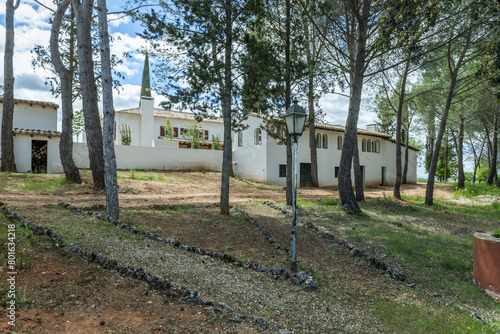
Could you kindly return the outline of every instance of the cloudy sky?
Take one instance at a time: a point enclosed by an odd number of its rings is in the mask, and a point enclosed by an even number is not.
[[[15,98],[59,102],[50,92],[49,87],[46,83],[46,78],[52,74],[40,68],[34,69],[31,64],[34,57],[32,51],[36,44],[49,47],[50,27],[49,20],[51,16],[51,11],[37,4],[31,0],[22,0],[20,6],[15,13],[15,54],[14,58]],[[115,37],[115,41],[112,45],[112,53],[119,55],[126,51],[132,56],[116,69],[124,75],[125,79],[121,81],[122,87],[115,94],[114,101],[116,110],[136,107],[138,105],[144,57],[136,51],[147,44],[134,33],[142,30],[140,26],[131,22],[130,18],[111,16],[110,25],[110,33]],[[320,106],[327,115],[327,122],[334,124],[344,125],[347,115],[348,99],[339,95],[330,94],[323,97],[320,102]],[[359,127],[364,128],[368,124],[373,123],[376,118],[375,113],[366,111],[367,107],[362,110],[359,121]],[[5,6],[3,3],[0,7],[0,36],[5,36]],[[110,12],[119,11],[123,1],[108,0],[108,8]],[[41,0],[48,8],[55,8],[51,0]],[[156,105],[164,99],[153,92]],[[0,50],[3,55],[4,43],[0,43]],[[0,65],[3,69],[3,57],[0,57]],[[3,70],[0,74],[0,82],[3,82]],[[80,108],[80,103],[76,102],[75,108]]]

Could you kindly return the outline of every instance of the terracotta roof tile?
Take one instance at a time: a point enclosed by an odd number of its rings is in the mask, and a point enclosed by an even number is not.
[[[46,130],[26,129],[15,128],[14,127],[13,132],[14,135],[18,134],[23,135],[32,135],[47,136],[51,137],[51,136],[55,137],[59,137],[61,136],[61,132],[57,131]]]
[[[59,107],[59,105],[55,103],[51,102],[39,101],[30,100],[20,99],[14,99],[14,103],[16,104],[23,103],[31,105],[29,106],[38,105],[44,107],[49,107],[57,110]],[[2,96],[0,96],[0,103],[3,103],[4,99],[4,97]]]

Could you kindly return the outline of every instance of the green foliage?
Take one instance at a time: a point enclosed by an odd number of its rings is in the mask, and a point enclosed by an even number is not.
[[[493,236],[496,238],[500,238],[500,229],[496,229],[498,230],[493,230]]]
[[[185,128],[186,132],[182,134],[182,138],[189,140],[193,149],[199,149],[200,147],[200,143],[205,141],[204,140],[204,131],[201,125],[201,124],[196,121],[191,121],[187,127]]]
[[[126,124],[123,124],[120,128],[121,144],[124,145],[130,146],[132,141],[131,134],[130,126]]]
[[[484,182],[487,180],[489,172],[489,167],[485,167],[487,168],[482,168],[478,170],[476,177],[476,181],[479,182]]]
[[[437,307],[433,312],[429,312],[429,310],[421,305],[416,303],[411,303],[402,305],[394,301],[385,299],[377,302],[375,305],[378,318],[395,333],[405,333],[410,327],[412,333],[440,333],[444,334],[451,333],[496,333],[487,324],[476,320],[464,311],[442,305]],[[399,312],[393,312],[396,308]]]
[[[454,192],[455,195],[470,198],[483,195],[500,196],[500,189],[494,185],[487,185],[483,183],[478,183],[466,182],[463,189],[458,188],[458,183],[453,183],[452,185],[455,191]]]
[[[448,142],[447,135],[443,139],[443,143],[440,151],[439,156],[436,173],[436,177],[441,181],[446,181],[450,178],[456,178],[457,172],[458,172],[457,167],[458,162],[457,161],[457,157],[454,149],[452,143]]]
[[[168,119],[165,126],[165,136],[166,140],[171,141],[174,139],[174,130],[172,124],[172,122]]]
[[[72,125],[73,135],[77,136],[78,137],[81,133],[85,132],[84,121],[84,116],[83,111],[82,109],[74,112]]]
[[[222,146],[219,138],[219,134],[215,135],[212,134],[212,148],[215,150],[222,150]]]

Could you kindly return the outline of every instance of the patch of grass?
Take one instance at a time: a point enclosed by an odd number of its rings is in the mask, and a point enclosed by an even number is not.
[[[408,196],[402,198],[406,201],[414,202],[410,205],[416,210],[414,215],[428,214],[429,210],[437,212],[442,211],[446,212],[451,211],[465,215],[490,219],[500,221],[500,213],[499,215],[500,206],[500,202],[494,202],[490,204],[480,205],[456,203],[434,199],[433,204],[430,208],[424,204],[424,198],[420,196]]]
[[[460,196],[469,198],[473,198],[477,196],[486,195],[496,196],[500,196],[500,189],[494,185],[487,185],[484,183],[473,183],[467,182],[464,184],[464,188],[458,188],[458,183],[453,183],[452,186],[454,190],[454,196]]]
[[[32,301],[34,296],[28,296],[27,291],[27,284],[25,284],[24,288],[19,289],[17,293],[16,294],[15,301],[16,299],[16,304],[22,304]]]
[[[37,176],[36,174],[20,173],[13,173],[7,172],[5,173],[0,173],[0,177],[3,178],[11,178],[24,179],[33,178]]]
[[[450,307],[437,305],[431,313],[428,308],[418,304],[411,304],[407,303],[403,305],[391,300],[381,300],[376,303],[375,311],[382,322],[389,332],[400,333],[441,333],[445,334],[452,333],[495,333],[495,330],[487,324],[475,320],[466,313]]]
[[[259,190],[270,190],[270,188],[265,186],[242,186],[242,188],[254,189]]]
[[[222,249],[225,253],[229,251],[234,249],[234,246],[230,245],[225,245],[227,246],[223,246]]]
[[[129,179],[136,180],[141,180],[156,181],[157,179],[156,175],[146,172],[141,172],[131,169],[133,170],[129,170]]]
[[[402,202],[387,197],[379,199],[368,199],[361,205],[366,215],[342,220],[341,228],[332,224],[331,214],[338,214],[339,208],[329,203],[315,202],[300,203],[306,211],[319,216],[313,221],[318,225],[340,234],[340,238],[356,243],[358,247],[377,250],[377,254],[387,254],[390,263],[396,263],[410,280],[422,288],[437,292],[462,303],[480,305],[490,309],[500,311],[500,307],[482,293],[472,282],[472,233],[454,233],[462,228],[469,229],[471,225],[478,229],[491,230],[491,222],[465,217],[472,216],[500,219],[499,211],[495,208],[495,204],[482,206],[466,205],[435,200],[435,205],[431,207],[425,205],[422,198],[412,198],[412,202],[407,200]],[[428,216],[436,220],[436,229],[425,221]]]
[[[65,177],[61,177],[56,179],[50,178],[35,178],[30,179],[26,182],[21,183],[17,183],[11,190],[17,191],[21,191],[32,192],[36,194],[45,194],[49,193],[53,194],[62,193],[66,190],[67,183]]]

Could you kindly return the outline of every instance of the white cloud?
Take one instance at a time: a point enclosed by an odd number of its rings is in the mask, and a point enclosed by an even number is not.
[[[133,57],[125,59],[123,64],[116,66],[115,70],[122,73],[127,77],[131,77],[135,75],[141,71],[144,64],[144,56],[136,52],[136,50],[147,45],[146,41],[139,37],[133,37],[127,34],[119,33],[115,33],[111,35],[115,38],[113,43],[109,46],[112,53],[120,57],[126,52],[130,54]]]
[[[336,94],[325,94],[320,100],[320,106],[326,115],[326,121],[331,124],[340,125],[344,126],[347,118],[349,99],[343,96]]]
[[[115,28],[123,24],[127,24],[130,23],[130,17],[127,16],[122,14],[118,15],[119,14],[112,14],[108,15],[108,23],[109,27],[111,27]]]
[[[140,85],[125,84],[120,87],[118,91],[114,90],[114,106],[116,111],[126,109],[135,108],[139,106],[141,87]],[[156,107],[165,99],[154,91],[152,91],[152,97],[155,98],[155,105]]]

